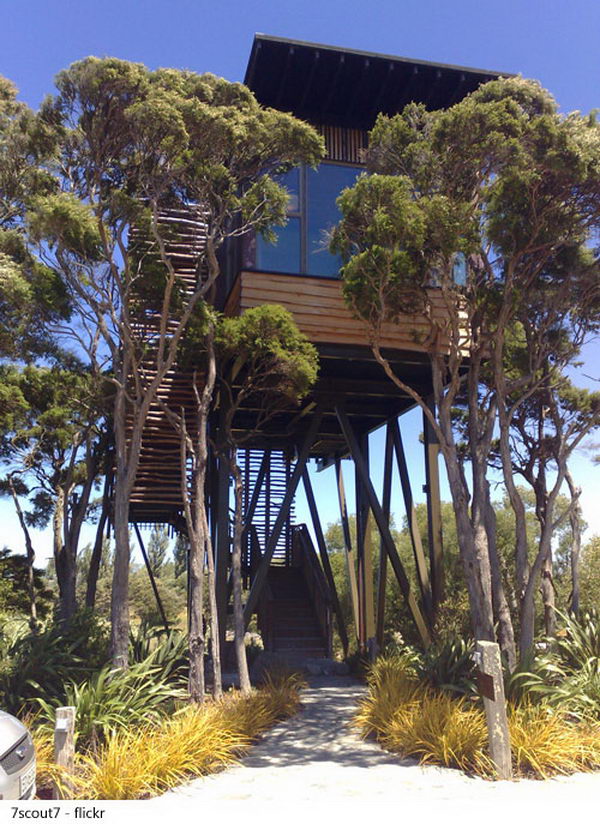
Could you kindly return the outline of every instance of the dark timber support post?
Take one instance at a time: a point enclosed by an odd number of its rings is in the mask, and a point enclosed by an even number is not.
[[[358,575],[359,613],[359,646],[362,653],[373,653],[375,631],[373,609],[372,549],[369,531],[369,519],[370,509],[368,499],[361,476],[355,467],[356,516],[357,555]],[[361,440],[361,450],[368,469],[369,455],[368,437],[366,434]]]
[[[297,461],[291,476],[278,514],[269,535],[262,558],[251,588],[245,608],[244,617],[246,628],[256,606],[266,580],[270,563],[282,530],[289,513],[292,502],[307,462],[310,450],[314,442],[323,413],[322,407],[317,407],[314,414],[298,455]]]
[[[141,535],[138,525],[135,521],[133,525],[137,536],[141,552],[147,569],[151,584],[165,630],[169,633],[170,629],[166,616],[155,579],[143,541]]]
[[[376,627],[376,641],[379,651],[383,648],[387,573],[387,555],[383,539],[380,539],[379,568],[377,594]],[[384,462],[382,508],[385,519],[389,527],[391,500],[393,456],[393,441],[392,422],[388,422],[386,429],[386,438]]]
[[[431,624],[432,612],[431,606],[432,600],[428,570],[411,489],[409,474],[401,435],[398,420],[396,420],[393,426],[394,445],[408,523],[420,590],[423,603],[428,618]]]
[[[428,532],[432,593],[432,607],[434,615],[443,600],[445,587],[444,576],[443,547],[439,469],[439,444],[435,433],[426,415],[423,413],[424,429],[424,439],[427,507],[428,519]],[[428,403],[431,410],[435,415],[435,403],[432,398]]]
[[[341,461],[337,457],[335,463],[337,486],[340,511],[340,516],[344,541],[350,594],[355,628],[356,638],[359,639],[359,612],[358,589],[356,575],[356,568],[349,524]]]
[[[325,540],[314,495],[308,471],[305,467],[303,474],[303,483],[319,551],[325,575],[327,579],[331,593],[338,631],[344,652],[345,657],[348,653],[348,638],[343,615],[328,554]]]
[[[385,544],[386,550],[403,594],[425,647],[429,646],[431,642],[429,629],[416,600],[410,589],[410,585],[396,548],[383,512],[368,474],[368,468],[360,451],[357,439],[344,410],[340,407],[336,407],[336,412],[345,438],[365,488],[373,514],[382,538]]]

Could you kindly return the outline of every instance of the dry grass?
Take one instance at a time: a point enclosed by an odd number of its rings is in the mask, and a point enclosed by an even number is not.
[[[416,757],[420,763],[452,767],[490,777],[494,772],[493,765],[486,753],[487,731],[483,713],[464,698],[457,699],[445,693],[427,691],[419,699],[401,706],[393,715],[384,734],[380,736],[381,743],[387,749],[407,757]]]
[[[514,769],[518,775],[539,778],[546,778],[559,774],[569,774],[579,771],[591,771],[600,767],[600,731],[598,727],[575,722],[564,712],[543,704],[531,705],[525,704],[509,712],[509,726]]]
[[[188,779],[212,773],[236,762],[255,740],[278,721],[295,713],[300,705],[299,690],[304,682],[295,675],[267,678],[263,688],[244,698],[238,693],[229,693],[219,702],[208,700],[202,705],[187,706],[162,722],[131,730],[115,730],[97,752],[76,755],[76,774],[69,779],[72,785],[71,797],[92,800],[120,800],[141,798],[160,794]],[[53,748],[52,735],[41,730],[35,734],[38,763],[38,785],[44,788],[57,781],[64,785],[64,777],[52,762]]]
[[[400,657],[382,659],[373,666],[369,678],[369,695],[360,703],[355,722],[364,735],[374,735],[385,748],[406,757],[416,757],[420,763],[454,767],[486,777],[494,776],[494,769],[488,753],[486,724],[483,710],[470,699],[453,697],[446,693],[427,688],[418,682],[409,664]],[[541,778],[600,768],[600,726],[577,722],[568,713],[542,703],[509,708],[509,722],[514,771],[516,776]]]

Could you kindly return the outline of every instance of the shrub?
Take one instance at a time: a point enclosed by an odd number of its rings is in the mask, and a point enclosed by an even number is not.
[[[420,762],[459,768],[485,776],[492,776],[494,771],[487,749],[487,732],[483,710],[474,700],[464,696],[458,698],[450,693],[434,689],[420,682],[416,674],[417,665],[406,657],[396,656],[381,659],[374,664],[370,673],[368,695],[360,704],[355,720],[364,735],[374,734],[384,747],[405,757],[416,757]],[[543,699],[540,692],[544,671],[541,664],[538,673],[522,672],[515,682],[521,691],[520,703],[509,706],[509,724],[515,774],[544,778],[551,775],[600,768],[600,725],[575,719],[572,703],[569,709],[555,707],[548,699]],[[531,680],[530,691],[537,687],[538,704],[528,701],[522,686],[525,676]],[[556,697],[558,687],[548,687]],[[543,666],[550,667],[547,658]]]
[[[7,662],[0,676],[0,698],[4,709],[18,715],[36,707],[36,701],[39,696],[48,701],[65,702],[65,684],[69,682],[80,683],[91,676],[94,671],[105,664],[107,658],[108,642],[107,624],[87,610],[74,615],[68,625],[54,624],[39,634],[29,634],[16,638],[5,654]]]
[[[358,724],[366,734],[373,733],[378,736],[385,734],[392,717],[399,707],[413,703],[424,693],[424,687],[420,683],[415,671],[414,663],[409,657],[402,654],[394,654],[390,656],[381,656],[372,666],[367,677],[368,695],[359,705],[359,709],[356,719]]]
[[[393,714],[384,733],[379,736],[384,747],[405,757],[414,756],[422,763],[453,767],[483,775],[493,775],[493,766],[485,751],[487,740],[487,730],[484,716],[481,710],[463,698],[457,699],[446,693],[427,690],[415,700],[400,706]]]
[[[469,694],[476,695],[475,671],[476,667],[473,656],[474,645],[472,640],[466,641],[462,638],[452,638],[433,644],[417,659],[417,672],[426,683],[435,688],[459,695]]]
[[[516,773],[523,776],[545,778],[558,774],[565,774],[597,768],[600,764],[600,738],[598,729],[573,722],[565,712],[550,707],[546,704],[525,704],[509,710],[509,725],[513,762]]]
[[[292,677],[284,681],[274,682],[246,697],[238,693],[230,693],[220,702],[208,700],[202,705],[189,706],[153,725],[147,725],[136,730],[121,729],[111,733],[95,753],[90,752],[77,756],[76,796],[83,799],[133,799],[161,793],[189,778],[208,774],[236,761],[249,745],[280,718],[286,717],[298,708],[298,678]]]
[[[150,656],[144,661],[134,665],[127,670],[112,670],[107,666],[87,681],[80,684],[72,682],[66,685],[65,700],[67,705],[76,707],[76,739],[79,749],[94,749],[114,731],[159,720],[168,710],[172,709],[176,700],[182,700],[187,696],[182,684],[173,684],[170,679],[170,670],[154,666],[154,657]],[[62,699],[55,698],[49,701],[38,697],[37,702],[47,719],[47,723],[53,725],[56,707],[62,705]]]

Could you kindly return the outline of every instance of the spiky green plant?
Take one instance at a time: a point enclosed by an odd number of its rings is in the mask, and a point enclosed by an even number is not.
[[[67,705],[76,707],[76,741],[79,749],[96,748],[114,731],[157,722],[174,706],[176,701],[185,699],[186,693],[183,683],[175,684],[170,679],[170,672],[157,667],[151,656],[145,660],[132,666],[127,670],[112,670],[107,666],[81,684],[71,682],[66,685],[65,700]],[[62,698],[47,700],[38,697],[37,704],[49,724],[53,724],[56,707],[63,703]]]

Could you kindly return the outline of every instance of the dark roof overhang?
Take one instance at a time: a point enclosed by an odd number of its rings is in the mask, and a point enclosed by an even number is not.
[[[434,110],[452,105],[474,90],[482,83],[510,74],[353,50],[257,34],[254,40],[244,82],[252,89],[261,104],[291,113],[303,119],[317,123],[370,130],[378,113],[393,114],[399,112],[409,102],[419,102]]]

